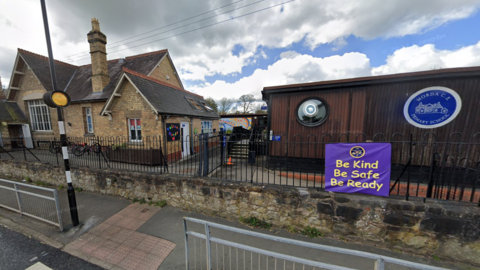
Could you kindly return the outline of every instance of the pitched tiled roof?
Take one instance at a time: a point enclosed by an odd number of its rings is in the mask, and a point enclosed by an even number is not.
[[[187,100],[187,97],[192,99],[197,103],[200,101],[205,102],[202,96],[197,95],[185,90],[179,88],[132,71],[127,69],[124,69],[126,75],[135,86],[145,97],[160,114],[179,115],[199,117],[212,118],[217,119],[221,117],[217,113],[206,111],[202,105],[202,110],[194,109]]]
[[[17,103],[11,102],[6,102],[2,100],[0,100],[0,121],[5,122],[16,122],[25,123],[28,121],[25,115],[21,109],[19,107]]]
[[[156,79],[142,74],[129,69],[124,67],[123,70],[123,71],[136,76],[164,85],[178,90],[181,91],[182,91],[191,95],[194,95],[202,99],[203,101],[203,96],[198,95],[189,91],[185,90],[173,85]]]
[[[72,101],[86,101],[105,100],[109,98],[115,87],[124,67],[144,75],[148,74],[168,52],[168,50],[160,50],[139,55],[128,57],[124,59],[117,59],[108,61],[108,67],[110,79],[110,84],[106,86],[103,92],[93,93],[91,81],[91,65],[77,66],[72,65],[58,61],[55,61],[58,88],[63,91],[66,86],[66,91],[70,96]],[[47,57],[43,56],[19,49],[19,52],[45,88],[47,91],[52,89],[51,83],[50,71]]]
[[[51,75],[49,65],[49,61],[47,57],[27,51],[22,49],[18,49],[18,51],[21,56],[26,62],[29,67],[30,67],[46,90],[49,91],[53,90],[51,80]],[[73,65],[58,61],[54,61],[55,65],[56,74],[57,82],[57,86],[62,90],[63,90],[78,67]]]

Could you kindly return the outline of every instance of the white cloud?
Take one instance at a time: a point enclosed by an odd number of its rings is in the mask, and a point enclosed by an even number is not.
[[[469,46],[463,47],[457,50],[437,50],[433,44],[429,44],[422,46],[415,45],[408,47],[402,48],[396,51],[386,59],[386,64],[372,69],[372,74],[377,75],[428,70],[444,68],[462,67],[471,66],[480,66],[480,40],[477,44]]]
[[[190,87],[189,89],[203,96],[209,96],[218,99],[222,97],[237,98],[244,94],[253,94],[257,99],[261,98],[261,90],[266,86],[270,86],[324,80],[333,80],[348,77],[366,76],[370,74],[370,69],[369,60],[364,54],[358,53],[347,53],[347,54],[321,58],[316,58],[309,55],[298,55],[293,58],[282,58],[270,66],[266,69],[257,69],[251,76],[242,78],[233,84],[218,80],[212,84],[207,83],[197,86]]]
[[[467,18],[479,9],[480,0],[438,0],[434,1],[392,0],[387,4],[380,0],[353,1],[349,0],[299,0],[233,20],[186,34],[179,34],[226,20],[278,4],[280,1],[264,1],[220,16],[114,49],[107,49],[109,59],[142,53],[146,51],[168,48],[182,77],[191,80],[204,80],[206,76],[221,75],[240,75],[243,66],[254,64],[257,56],[266,57],[258,47],[279,48],[290,48],[294,44],[305,41],[303,45],[313,49],[322,44],[333,43],[337,48],[345,44],[345,38],[352,36],[368,39],[380,37],[400,37],[424,32],[452,21]],[[94,0],[49,0],[47,5],[55,57],[61,59],[79,52],[84,52],[74,63],[79,64],[90,63],[86,35],[90,29],[90,18],[95,17],[99,18],[102,30],[106,35],[110,43],[140,34],[225,5],[236,0],[192,1],[188,0],[166,1],[151,1],[140,4],[134,1]],[[18,47],[46,55],[46,50],[40,6],[37,0],[26,0],[22,1],[6,0],[0,2],[0,33],[2,33],[2,46],[13,51]],[[217,11],[159,30],[164,31],[245,5],[254,3],[253,0],[240,2]],[[10,74],[14,59],[14,55],[0,61],[0,72],[4,78]],[[114,51],[159,39],[159,41],[117,52]],[[232,50],[238,46],[242,48],[241,54],[232,54]]]
[[[420,46],[415,45],[398,49],[386,59],[386,64],[378,67],[371,67],[369,58],[363,53],[349,53],[322,58],[318,58],[307,55],[286,52],[287,57],[283,57],[266,69],[257,69],[251,76],[242,78],[234,83],[229,83],[218,80],[211,84],[207,83],[188,88],[204,96],[210,96],[216,99],[223,97],[236,98],[244,94],[253,94],[257,99],[261,98],[261,90],[267,86],[282,85],[358,77],[374,75],[378,75],[446,68],[473,66],[480,66],[480,40],[477,44],[460,48],[456,50],[438,50],[431,44]]]

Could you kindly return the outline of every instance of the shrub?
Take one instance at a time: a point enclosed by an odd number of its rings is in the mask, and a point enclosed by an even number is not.
[[[160,200],[162,201],[158,201],[154,204],[159,207],[164,207],[166,205],[166,201],[164,200]]]
[[[111,148],[113,149],[111,150],[117,150],[123,148],[127,148],[127,143],[123,143],[118,145],[112,144]]]
[[[269,230],[272,226],[272,224],[265,221],[265,219],[261,220],[260,220],[255,217],[246,218],[240,217],[239,221],[252,227],[257,228],[263,228]]]
[[[307,226],[302,232],[302,234],[307,236],[311,238],[322,236],[324,236],[318,229],[313,227]]]
[[[287,232],[288,231],[290,233],[296,233],[299,231],[292,225],[288,226]]]

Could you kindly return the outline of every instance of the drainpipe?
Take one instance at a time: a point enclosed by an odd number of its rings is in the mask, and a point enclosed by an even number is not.
[[[190,128],[189,132],[190,138],[190,153],[192,154],[194,153],[194,149],[193,145],[194,147],[193,141],[194,143],[193,128],[193,117],[191,117],[190,120]]]
[[[164,149],[164,162],[168,161],[167,160],[167,147],[166,140],[167,142],[166,133],[166,128],[165,117],[162,113],[161,117],[163,129],[164,141],[163,139]],[[164,165],[165,167],[165,164]]]

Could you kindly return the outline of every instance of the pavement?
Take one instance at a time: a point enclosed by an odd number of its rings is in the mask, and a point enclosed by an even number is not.
[[[292,234],[280,229],[252,229],[237,221],[231,221],[182,210],[168,206],[162,208],[145,204],[132,203],[122,198],[85,192],[77,193],[77,203],[79,207],[79,217],[81,224],[72,228],[65,191],[59,191],[60,201],[65,229],[62,233],[57,228],[25,216],[0,208],[0,224],[10,230],[17,231],[87,262],[105,269],[185,269],[185,245],[183,225],[183,217],[192,217],[239,228],[304,241],[369,252],[406,260],[453,269],[470,269],[465,266],[435,260],[376,248],[371,246],[325,237],[311,239],[299,234]],[[373,262],[369,260],[282,244],[277,244],[264,240],[211,228],[212,236],[259,248],[309,259],[320,260],[324,262],[337,264],[358,269],[373,269]],[[276,262],[270,257],[257,256],[239,249],[230,249],[226,246],[214,245],[212,249],[212,260],[216,269],[227,269],[229,263],[234,269],[248,265],[263,265],[262,269],[271,269]],[[205,265],[205,243],[202,239],[191,237],[189,240],[190,264]],[[204,227],[198,224],[188,223],[188,230],[205,233]],[[52,269],[71,269],[62,267],[51,264]],[[401,270],[406,268],[391,266],[387,269],[396,269]],[[3,264],[0,258],[0,270]],[[267,263],[271,267],[264,267]]]

